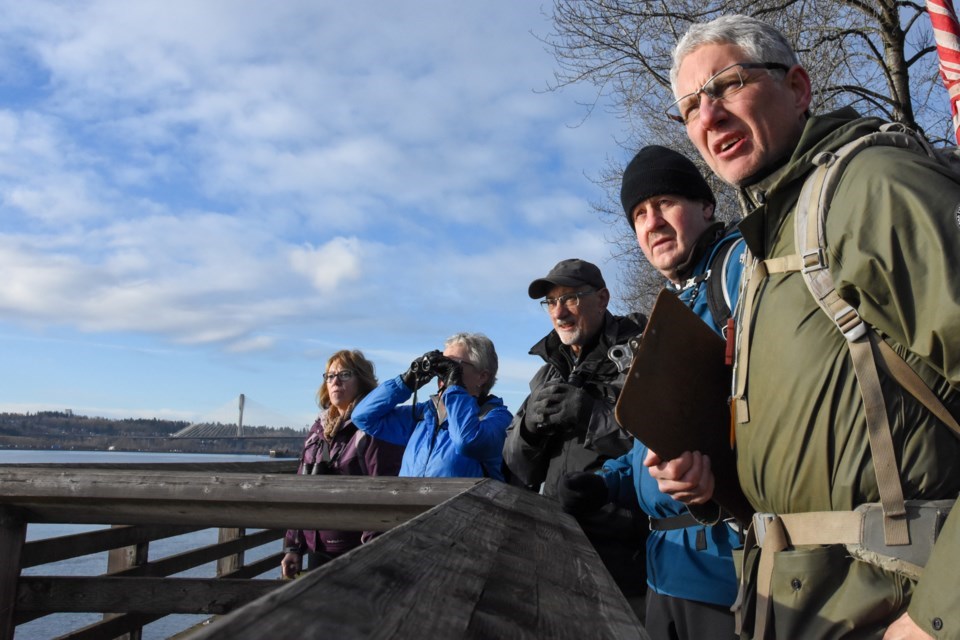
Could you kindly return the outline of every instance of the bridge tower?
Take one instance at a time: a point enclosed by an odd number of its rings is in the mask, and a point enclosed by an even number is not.
[[[245,396],[242,392],[239,397],[239,416],[237,430],[237,437],[242,437],[243,433],[243,415],[245,400]]]

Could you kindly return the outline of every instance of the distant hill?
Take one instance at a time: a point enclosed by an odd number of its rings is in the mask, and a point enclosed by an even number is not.
[[[117,420],[75,415],[71,412],[47,411],[26,414],[0,413],[0,449],[34,449],[101,450],[208,453],[236,453],[267,454],[272,450],[298,454],[307,429],[275,428],[260,426],[243,426],[244,438],[225,437],[183,438],[172,438],[173,434],[191,425],[184,421],[135,418]],[[236,426],[218,425],[225,428],[208,431],[235,434]]]

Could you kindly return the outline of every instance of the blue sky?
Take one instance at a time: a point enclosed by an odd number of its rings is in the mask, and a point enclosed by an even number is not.
[[[527,351],[550,327],[548,318],[526,294],[527,285],[562,258],[579,257],[598,263],[616,297],[619,274],[608,240],[614,233],[589,207],[605,195],[591,180],[607,162],[629,159],[617,143],[623,124],[601,107],[585,119],[590,87],[545,93],[556,63],[532,33],[548,33],[550,4],[527,0],[395,1],[171,1],[9,2],[0,5],[0,411],[64,410],[98,416],[208,419],[245,393],[254,405],[303,427],[316,415],[314,396],[327,356],[341,348],[361,348],[375,363],[381,381],[400,373],[416,357],[456,331],[480,331],[492,337],[501,359],[497,393],[515,410],[539,364]]]

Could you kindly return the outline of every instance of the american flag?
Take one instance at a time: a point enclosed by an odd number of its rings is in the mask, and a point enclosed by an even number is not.
[[[960,102],[960,24],[957,19],[952,0],[926,0],[926,5],[932,24],[940,63],[939,67],[941,76],[948,91],[955,133],[955,137],[960,141],[960,115],[958,115],[958,102]]]

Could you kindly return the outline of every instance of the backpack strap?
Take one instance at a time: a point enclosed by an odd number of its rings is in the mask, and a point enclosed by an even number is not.
[[[825,220],[828,208],[846,166],[859,151],[874,145],[893,146],[924,154],[956,170],[950,155],[933,149],[923,137],[898,123],[887,123],[878,131],[845,144],[836,151],[818,154],[813,160],[816,167],[803,184],[795,215],[796,254],[767,260],[755,259],[748,249],[737,312],[736,359],[731,406],[733,425],[750,421],[746,394],[747,368],[752,320],[756,295],[769,274],[799,271],[810,293],[846,339],[863,402],[869,442],[881,501],[884,545],[892,547],[911,544],[908,520],[889,422],[878,371],[883,370],[960,438],[960,424],[923,380],[837,292],[829,267],[826,249]],[[794,544],[835,544],[847,542],[844,538],[857,532],[856,521],[839,529],[830,525],[831,519],[848,519],[853,512],[796,514],[789,517],[803,519],[793,524],[788,535]],[[762,638],[769,613],[769,587],[773,555],[767,552],[768,545],[774,551],[785,542],[784,531],[774,527],[781,540],[763,544],[760,564],[755,632]]]
[[[727,320],[732,317],[731,302],[729,291],[729,283],[727,277],[727,269],[733,248],[736,244],[737,239],[727,236],[722,242],[712,257],[709,265],[706,296],[708,305],[712,318],[721,331],[725,331]]]
[[[861,137],[842,146],[837,151],[818,154],[813,160],[817,167],[804,184],[798,202],[795,223],[795,238],[804,282],[818,304],[835,324],[847,341],[864,404],[870,446],[884,514],[885,541],[889,545],[909,544],[909,538],[901,482],[892,439],[890,426],[879,378],[877,352],[881,352],[886,369],[901,386],[960,435],[960,427],[940,401],[913,371],[860,316],[857,310],[839,296],[829,270],[825,234],[825,219],[827,210],[845,169],[853,157],[865,148],[878,145],[906,148],[925,155],[933,155],[929,145],[920,143],[915,136],[898,126],[885,126],[880,131]]]
[[[747,370],[753,310],[756,295],[767,276],[773,273],[800,272],[812,296],[846,339],[863,401],[870,447],[884,514],[884,534],[887,545],[910,544],[901,481],[877,367],[881,368],[960,438],[960,425],[939,399],[913,370],[860,316],[856,309],[839,296],[830,273],[826,249],[825,224],[826,213],[846,166],[858,152],[871,146],[882,145],[903,148],[939,159],[930,145],[902,125],[890,123],[877,132],[859,138],[844,145],[835,151],[818,154],[813,161],[816,167],[804,183],[798,201],[795,218],[796,254],[767,260],[752,259],[748,252],[749,265],[743,285],[746,289],[740,300],[735,376],[731,405],[734,424],[749,422],[749,410],[746,394]]]

